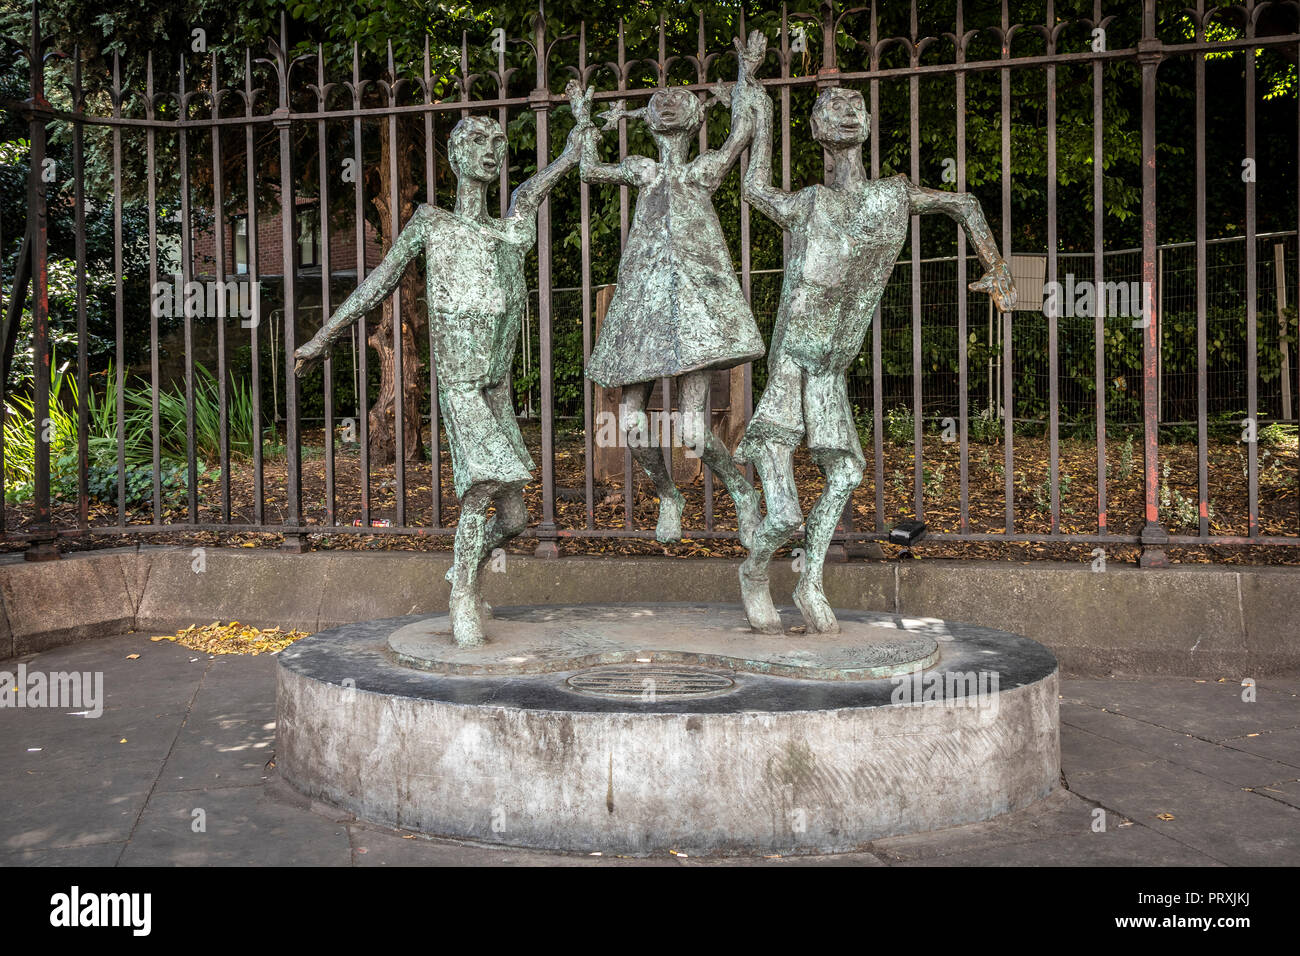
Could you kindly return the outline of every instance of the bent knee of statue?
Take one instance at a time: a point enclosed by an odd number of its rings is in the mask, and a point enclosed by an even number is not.
[[[697,455],[703,452],[710,436],[710,430],[706,415],[703,411],[682,412],[681,421],[681,438],[683,446]]]
[[[839,451],[823,451],[813,456],[814,462],[825,474],[828,492],[833,488],[837,490],[854,489],[862,482],[865,473],[863,464],[849,454]]]
[[[847,458],[844,465],[842,465],[839,477],[842,484],[846,485],[850,491],[860,485],[864,477],[864,469],[862,465],[856,461]]]
[[[521,505],[519,509],[498,510],[496,515],[498,533],[504,537],[514,537],[526,530],[527,520],[526,512]]]
[[[766,520],[772,530],[784,536],[792,535],[800,526],[803,522],[803,516],[796,502],[791,500],[768,502],[768,509]]]

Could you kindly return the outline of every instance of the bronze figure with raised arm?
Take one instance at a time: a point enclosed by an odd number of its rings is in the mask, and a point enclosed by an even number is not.
[[[599,162],[595,131],[585,140],[580,175],[585,182],[626,185],[638,190],[633,220],[619,265],[616,289],[586,368],[586,377],[606,388],[622,387],[620,426],[633,455],[654,483],[660,501],[655,538],[664,542],[680,540],[683,497],[674,484],[660,448],[651,446],[645,406],[657,379],[679,377],[678,404],[681,416],[682,443],[720,478],[735,504],[740,538],[747,542],[760,517],[757,493],[736,467],[725,444],[712,431],[707,414],[710,370],[732,368],[763,356],[763,342],[739,283],[711,198],[751,140],[754,104],[764,96],[752,75],[767,49],[765,37],[756,30],[745,44],[737,37],[738,79],[731,91],[731,130],[722,147],[689,158],[690,148],[704,117],[704,107],[694,93],[682,88],[657,89],[644,109],[626,112],[619,107],[601,115],[605,129],[622,117],[644,118],[659,152],[658,161],[634,154],[613,165]]]
[[[769,593],[769,565],[774,552],[788,542],[804,520],[793,472],[793,452],[804,441],[825,478],[825,488],[806,519],[804,567],[793,596],[810,633],[836,632],[839,626],[823,592],[822,579],[826,551],[848,499],[861,480],[865,463],[846,386],[846,372],[858,354],[907,233],[912,214],[943,213],[963,226],[987,272],[969,288],[989,293],[1000,311],[1013,309],[1016,295],[1009,269],[998,252],[977,200],[972,195],[917,187],[904,175],[870,180],[861,161],[869,120],[861,94],[848,89],[831,87],[818,96],[811,116],[812,137],[827,150],[826,182],[789,193],[772,185],[772,103],[764,94],[758,110],[751,158],[744,184],[744,197],[791,235],[783,285],[768,358],[768,382],[735,455],[738,462],[754,464],[760,476],[766,512],[739,572],[743,602],[752,629],[762,633],[782,633],[782,624]]]
[[[487,189],[498,177],[505,158],[506,134],[497,121],[480,115],[463,118],[450,133],[448,157],[457,179],[456,207],[452,212],[427,204],[420,205],[382,260],[310,341],[296,351],[296,374],[303,375],[353,323],[383,302],[418,255],[425,257],[433,358],[437,372],[440,408],[448,436],[455,487],[462,506],[454,546],[449,613],[454,638],[459,645],[484,644],[483,619],[490,612],[482,602],[480,572],[493,551],[525,529],[527,516],[523,491],[535,468],[516,422],[511,395],[511,372],[527,298],[525,258],[537,239],[536,213],[552,187],[579,163],[581,146],[590,127],[589,109],[592,93],[571,82],[566,90],[577,121],[559,158],[515,189],[505,216],[498,219],[487,214]]]

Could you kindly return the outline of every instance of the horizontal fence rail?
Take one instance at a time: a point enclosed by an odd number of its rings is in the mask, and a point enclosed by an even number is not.
[[[3,105],[26,124],[27,206],[22,236],[0,221],[5,350],[0,531],[35,559],[56,557],[61,536],[274,532],[299,551],[317,534],[452,535],[456,517],[421,283],[413,276],[300,384],[292,356],[365,276],[419,201],[448,205],[447,135],[469,113],[494,116],[511,134],[497,194],[503,213],[513,187],[552,160],[573,122],[561,87],[570,78],[595,86],[597,103],[639,103],[667,84],[708,96],[736,67],[714,23],[659,17],[656,35],[630,49],[623,22],[555,31],[541,8],[524,36],[461,34],[458,63],[442,63],[430,38],[416,59],[380,58],[292,39],[286,17],[265,52],[148,54],[92,75],[78,50],[52,61],[35,5],[26,46],[30,96]],[[893,519],[923,518],[937,541],[1139,545],[1143,566],[1163,566],[1169,545],[1300,545],[1300,454],[1294,429],[1300,386],[1296,317],[1300,280],[1295,228],[1260,231],[1256,173],[1259,58],[1300,59],[1300,3],[1174,4],[1046,4],[1037,22],[1014,22],[1009,2],[973,21],[957,0],[952,24],[923,25],[914,0],[904,35],[884,35],[881,5],[765,13],[770,51],[758,78],[774,99],[781,146],[774,173],[787,190],[818,179],[796,161],[813,96],[832,85],[862,90],[873,121],[865,153],[873,176],[905,171],[915,183],[966,191],[978,143],[979,195],[1022,294],[1018,312],[998,315],[966,284],[979,276],[961,229],[916,218],[849,382],[870,464],[838,534],[840,544],[885,539]],[[630,188],[589,187],[573,174],[540,209],[529,304],[515,369],[515,403],[539,466],[530,534],[540,556],[557,555],[560,538],[654,539],[629,452],[608,445],[607,417],[618,401],[583,378],[634,206]],[[1207,196],[1221,194],[1208,169],[1206,67],[1227,56],[1242,66],[1240,127],[1211,133],[1240,139],[1240,234],[1211,236]],[[779,232],[750,214],[735,171],[717,198],[742,286],[765,336],[770,334],[782,282]],[[1157,191],[1171,145],[1190,154],[1192,201],[1192,242],[1158,242]],[[716,426],[734,443],[766,381],[762,362],[716,377],[710,402]],[[707,471],[673,458],[699,503],[685,538],[734,542],[734,514]],[[1189,65],[1192,127],[1176,145],[1157,141],[1158,78],[1170,62]],[[923,98],[952,105],[952,156],[931,156],[920,126]],[[112,266],[108,278],[88,274],[87,217],[110,215]],[[1129,191],[1141,224],[1136,248],[1110,248],[1108,210]],[[1065,90],[1092,102],[1092,126],[1063,146],[1057,111]],[[1014,149],[1041,134],[1046,176],[1029,185],[1013,177]],[[1042,234],[1026,242],[1013,190],[1042,189]],[[1108,83],[1136,93],[1116,131],[1106,132]],[[1032,129],[1014,121],[1022,106],[1012,76],[1031,80],[1039,100]],[[1265,202],[1295,208],[1300,152],[1288,156],[1289,181]],[[601,148],[625,157],[640,134],[624,119]],[[51,223],[76,235],[71,260],[51,258]],[[47,152],[71,142],[71,176],[48,174]],[[699,148],[720,143],[726,122],[707,109]],[[1111,151],[1131,152],[1136,181],[1106,172]],[[75,356],[59,353],[52,315],[69,333]],[[673,381],[656,390],[659,410],[672,411]],[[1300,112],[1268,141],[1296,139]],[[30,356],[31,382],[16,379],[15,357]],[[1077,307],[1074,291],[1091,285],[1097,306]],[[1240,492],[1240,522],[1224,514]],[[745,36],[743,11],[726,28]],[[47,92],[52,63],[62,86]]]

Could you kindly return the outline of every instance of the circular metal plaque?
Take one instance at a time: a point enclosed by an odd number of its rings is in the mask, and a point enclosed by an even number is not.
[[[644,664],[595,667],[573,675],[565,681],[570,689],[582,693],[611,699],[656,701],[664,699],[695,698],[725,693],[735,688],[734,681],[725,676],[695,667]]]

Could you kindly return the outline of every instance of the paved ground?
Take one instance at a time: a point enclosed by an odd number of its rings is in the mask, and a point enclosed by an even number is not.
[[[0,817],[0,864],[43,865],[514,865],[712,865],[719,861],[673,857],[637,861],[498,849],[427,839],[361,823],[296,801],[268,766],[274,751],[274,657],[210,657],[139,635],[123,635],[51,651],[24,660],[29,671],[103,671],[105,696],[103,716],[92,720],[63,709],[0,709],[0,768],[5,812]],[[1204,680],[1065,680],[1061,704],[1062,761],[1066,785],[1037,806],[988,823],[874,842],[862,854],[727,862],[767,865],[1181,865],[1300,864],[1300,681],[1259,681],[1254,702],[1244,702],[1240,675],[1214,675]]]

